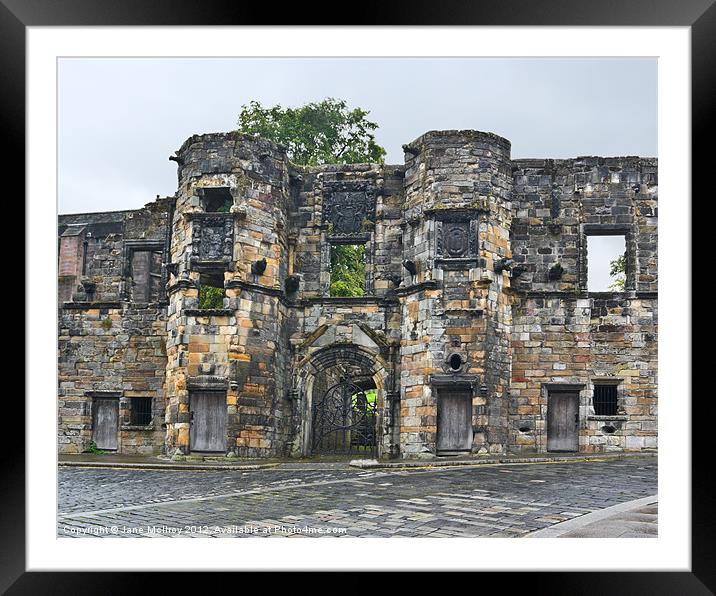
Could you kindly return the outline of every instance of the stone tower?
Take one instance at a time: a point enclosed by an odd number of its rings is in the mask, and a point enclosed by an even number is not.
[[[401,410],[401,448],[407,453],[442,448],[436,435],[438,416],[451,416],[472,420],[472,424],[463,424],[458,441],[467,450],[502,452],[506,442],[507,409],[506,396],[510,375],[509,336],[511,319],[509,267],[511,257],[510,238],[512,180],[509,141],[493,134],[474,131],[432,131],[403,147],[406,153],[404,224],[405,280],[400,294],[403,308],[402,383],[404,394]]]
[[[210,134],[190,137],[172,158],[178,163],[178,188],[173,216],[170,265],[166,383],[167,403],[167,446],[172,452],[189,450],[191,428],[201,429],[211,425],[216,431],[204,435],[197,450],[234,452],[241,457],[273,454],[276,438],[287,431],[281,396],[285,394],[282,372],[285,368],[282,327],[286,314],[279,300],[286,275],[288,168],[285,152],[268,142],[237,134]],[[222,301],[210,308],[198,303],[208,287]],[[243,405],[240,424],[237,407]]]

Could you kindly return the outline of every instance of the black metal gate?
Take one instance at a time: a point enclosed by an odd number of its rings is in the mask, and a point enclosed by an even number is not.
[[[313,402],[312,409],[312,454],[354,454],[375,457],[377,452],[376,431],[377,409],[377,395],[375,390],[366,390],[348,380],[331,386],[323,396]]]

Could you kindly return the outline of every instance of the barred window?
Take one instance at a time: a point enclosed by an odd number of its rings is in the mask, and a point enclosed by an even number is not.
[[[595,415],[599,415],[612,416],[617,414],[617,385],[613,384],[595,384],[594,391],[593,406],[594,404]]]
[[[152,421],[152,398],[148,397],[140,397],[138,398],[132,398],[131,403],[131,423],[134,425],[149,425]]]

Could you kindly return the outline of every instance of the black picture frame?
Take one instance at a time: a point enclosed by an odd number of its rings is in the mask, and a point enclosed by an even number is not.
[[[465,0],[421,0],[380,2],[364,0],[351,11],[352,25],[559,26],[691,26],[692,44],[692,195],[710,197],[714,193],[705,180],[712,166],[709,134],[714,117],[716,78],[716,7],[713,0],[613,0],[591,3],[568,0],[502,0],[489,3]],[[25,28],[35,26],[208,25],[315,25],[338,26],[339,10],[331,11],[319,4],[287,3],[278,10],[272,5],[239,3],[219,0],[156,2],[141,0],[0,0],[0,71],[3,75],[1,120],[5,146],[13,149],[5,160],[6,171],[22,172],[25,165]],[[139,579],[132,573],[39,572],[25,572],[25,475],[24,442],[22,436],[11,443],[16,449],[3,448],[5,459],[0,489],[2,496],[2,546],[0,560],[0,588],[8,594],[114,594],[146,591],[159,582],[164,593],[173,590],[186,581],[182,576],[145,573]],[[692,483],[692,572],[627,572],[549,573],[549,579],[538,573],[520,573],[518,586],[539,594],[712,594],[716,588],[716,564],[713,551],[714,519],[708,480]],[[692,438],[693,478],[708,477],[709,430],[695,426]],[[706,395],[693,410],[700,420],[711,421],[712,400]],[[684,400],[689,399],[690,379],[686,379]],[[215,574],[211,581],[222,587],[222,578]],[[14,184],[23,178],[17,175]]]

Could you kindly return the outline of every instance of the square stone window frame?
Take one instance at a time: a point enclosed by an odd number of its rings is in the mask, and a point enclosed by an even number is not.
[[[605,292],[588,292],[588,236],[625,236],[626,259],[625,276],[625,287],[623,292],[606,292],[612,294],[620,294],[634,292],[636,287],[636,255],[637,249],[634,231],[631,225],[625,224],[581,224],[580,228],[578,252],[578,279],[580,294],[604,294]]]
[[[160,272],[160,279],[158,301],[159,305],[166,305],[168,302],[166,291],[166,285],[168,278],[166,265],[167,257],[164,240],[125,240],[123,244],[123,254],[122,283],[121,296],[124,301],[131,302],[130,282],[132,273],[131,269],[133,256],[135,252],[147,251],[156,252],[161,252],[162,256],[162,262]]]
[[[205,214],[223,214],[229,212],[219,211],[210,211],[208,208],[214,199],[210,196],[213,194],[217,195],[222,194],[224,199],[228,199],[231,203],[232,207],[235,203],[235,199],[233,189],[229,186],[224,185],[222,186],[214,186],[198,187],[195,191],[201,202]]]
[[[374,268],[373,255],[374,235],[372,231],[371,233],[349,234],[325,234],[321,246],[321,271],[323,279],[321,283],[322,295],[336,301],[344,300],[348,301],[355,300],[357,297],[348,297],[330,296],[330,278],[331,248],[336,245],[359,245],[363,244],[365,247],[365,271],[364,296],[360,298],[370,297],[374,295]]]
[[[157,402],[156,396],[147,394],[142,396],[121,396],[119,406],[119,431],[153,431],[157,429],[157,413],[155,409]],[[152,421],[146,425],[135,424],[132,419],[134,406],[133,399],[146,398],[151,399]]]
[[[595,377],[589,380],[588,389],[588,407],[587,420],[599,420],[608,421],[621,420],[625,421],[629,418],[624,412],[625,394],[623,378],[619,377]],[[617,387],[617,414],[613,415],[596,415],[593,401],[596,385],[609,385]]]

